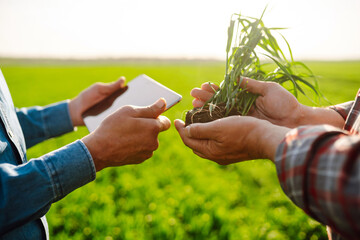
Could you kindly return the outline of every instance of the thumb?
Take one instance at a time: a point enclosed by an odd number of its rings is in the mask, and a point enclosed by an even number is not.
[[[165,111],[166,107],[166,102],[164,98],[160,98],[154,103],[153,104],[146,107],[143,107],[135,108],[135,117],[146,118],[153,118],[155,119],[161,114]]]
[[[214,120],[213,122],[205,123],[198,123],[192,124],[186,127],[185,126],[184,132],[187,137],[195,139],[212,139],[216,138],[217,134],[217,130],[216,123]]]
[[[209,143],[209,141],[200,139],[196,139],[191,136],[188,131],[189,131],[191,125],[187,127],[185,127],[185,123],[182,121],[177,119],[176,121],[175,119],[175,126],[181,138],[185,145],[192,149],[196,154],[199,153],[203,153],[207,151],[207,147],[206,147]]]
[[[266,87],[267,87],[266,82],[262,81],[260,81],[244,77],[240,77],[239,82],[241,87],[252,93],[262,95],[263,97]]]
[[[118,80],[111,83],[105,84],[102,86],[101,93],[105,95],[109,95],[122,88],[125,86],[125,77],[120,77]]]

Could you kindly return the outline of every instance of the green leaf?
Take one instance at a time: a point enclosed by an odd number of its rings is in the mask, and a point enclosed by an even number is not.
[[[233,37],[234,26],[235,22],[236,21],[232,20],[230,22],[230,26],[228,28],[228,40],[226,50],[227,54],[230,50]]]
[[[283,28],[267,28],[262,20],[266,10],[265,8],[260,18],[247,17],[240,14],[233,14],[228,29],[228,37],[226,49],[225,76],[220,85],[220,89],[214,94],[209,103],[218,104],[225,104],[227,114],[234,108],[246,115],[256,100],[257,96],[247,92],[245,88],[240,87],[243,77],[250,77],[258,80],[278,82],[284,86],[297,97],[299,92],[307,97],[309,90],[314,92],[315,97],[321,96],[316,77],[304,63],[295,61],[290,45],[282,34],[280,39],[286,43],[290,61],[287,60],[285,53],[280,47],[277,39],[272,31],[285,29]],[[258,50],[264,50],[262,54],[272,61],[276,66],[272,71],[265,71],[264,65],[270,65],[260,59]],[[232,20],[234,15],[236,20]],[[292,84],[285,84],[288,82]]]

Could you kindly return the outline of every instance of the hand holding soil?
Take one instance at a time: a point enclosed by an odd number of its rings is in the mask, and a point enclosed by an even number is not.
[[[243,78],[247,80],[243,84],[247,84],[246,88],[250,93],[257,94],[258,96],[253,106],[247,115],[250,116],[265,120],[277,125],[292,128],[304,125],[323,124],[329,124],[341,128],[344,124],[344,119],[334,111],[328,108],[310,107],[299,103],[297,99],[288,91],[278,83],[259,81],[248,78]],[[194,97],[193,104],[194,108],[200,108],[214,95],[214,89],[218,90],[218,86],[214,84],[210,87],[209,83],[203,83],[201,88],[193,88],[190,94]]]
[[[82,139],[89,150],[93,158],[96,170],[99,171],[104,168],[111,166],[118,166],[132,164],[138,164],[151,157],[153,153],[158,147],[159,143],[157,138],[159,133],[168,129],[171,124],[169,119],[161,115],[164,111],[166,107],[166,103],[164,99],[160,99],[152,105],[145,107],[138,107],[126,106],[121,108],[117,111],[106,118],[96,130]]]
[[[290,129],[271,124],[267,121],[245,116],[233,116],[206,123],[196,123],[185,127],[185,123],[180,120],[175,120],[175,126],[179,133],[185,145],[192,149],[196,155],[217,162],[218,164],[225,165],[242,161],[254,159],[274,159],[277,147]]]
[[[304,106],[298,102],[298,100],[289,92],[279,84],[272,82],[259,81],[248,78],[244,78],[242,86],[246,87],[248,92],[259,95],[258,96],[255,103],[249,111],[248,116],[252,116],[261,119],[267,120],[272,123],[277,125],[289,127],[295,127],[299,125],[304,111]],[[212,89],[208,83],[203,83],[200,89],[196,88],[191,91],[191,95],[195,98],[192,105],[196,108],[202,107],[214,94],[214,89],[218,89],[217,85],[212,84],[213,88]]]
[[[290,46],[284,37],[280,35],[282,39],[288,47],[288,57],[278,43],[275,30],[280,28],[267,28],[262,21],[265,11],[265,9],[260,18],[245,17],[240,14],[233,14],[228,29],[228,39],[226,48],[225,77],[217,89],[212,85],[203,85],[201,89],[194,89],[193,94],[196,98],[193,103],[195,108],[187,112],[186,119],[186,125],[213,121],[221,118],[236,115],[246,116],[253,115],[259,118],[268,120],[276,124],[292,127],[296,126],[297,122],[297,118],[301,117],[301,106],[296,99],[299,93],[309,98],[309,93],[315,93],[315,102],[318,102],[321,95],[315,75],[312,72],[304,63],[294,60]],[[259,56],[263,56],[272,62],[272,66],[262,60]],[[286,87],[294,96],[282,89],[279,85]],[[261,84],[251,78],[259,80],[267,84]],[[258,97],[263,97],[263,99],[258,101]],[[267,93],[270,89],[272,93]],[[277,92],[281,95],[273,94]]]

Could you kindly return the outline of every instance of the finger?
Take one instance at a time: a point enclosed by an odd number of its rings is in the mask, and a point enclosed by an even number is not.
[[[125,87],[126,78],[123,76],[121,77],[117,80],[115,84],[118,83],[116,84],[120,85],[120,89],[121,88]]]
[[[175,128],[176,128],[178,132],[183,131],[184,127],[185,129],[185,124],[182,120],[178,119],[177,118],[174,122]]]
[[[199,99],[195,98],[196,99],[193,99],[192,103],[194,108],[199,108],[204,106],[205,102]]]
[[[117,86],[117,88],[121,88],[125,86],[125,84],[126,78],[123,76],[122,76],[116,81],[108,84],[110,85],[114,85],[115,89]]]
[[[134,108],[134,117],[145,118],[154,118],[154,119],[158,118],[158,116],[164,112],[166,108],[166,102],[164,98],[161,98],[151,105],[144,107],[138,107]]]
[[[211,92],[197,88],[195,88],[191,90],[190,95],[195,98],[205,101],[208,101],[214,94],[214,92]]]
[[[246,88],[247,90],[248,91],[255,94],[264,95],[265,89],[266,91],[267,86],[266,82],[262,81],[260,81],[244,77],[240,77],[239,81],[242,88]]]
[[[193,150],[197,152],[206,152],[205,147],[203,146],[205,146],[204,142],[205,140],[194,139],[190,138],[186,132],[187,130],[185,126],[185,124],[182,120],[176,119],[174,122],[174,124],[184,144]]]
[[[105,84],[102,85],[100,89],[101,94],[105,95],[109,95],[122,88],[125,86],[125,77],[120,77],[118,80],[111,83]]]
[[[185,133],[187,137],[195,139],[202,139],[207,140],[211,139],[216,140],[218,131],[217,125],[217,121],[212,121],[214,122],[204,123],[195,123],[190,125],[185,128]]]
[[[170,120],[166,117],[161,115],[159,117],[155,119],[151,118],[137,118],[136,121],[137,121],[136,124],[138,131],[145,132],[151,131],[154,134],[158,135],[159,133],[160,132],[165,131],[170,128],[171,124]]]
[[[163,116],[159,116],[157,119],[157,121],[159,125],[160,132],[165,131],[169,129],[171,125],[171,122],[167,117]]]
[[[215,84],[207,82],[208,83],[204,83],[201,85],[201,89],[202,89],[209,92],[215,93],[215,90],[216,92],[219,88],[219,86]]]

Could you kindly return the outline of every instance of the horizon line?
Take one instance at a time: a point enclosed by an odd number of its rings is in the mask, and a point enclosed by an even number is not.
[[[216,62],[220,63],[225,61],[218,58],[184,57],[96,57],[92,58],[72,57],[61,58],[53,57],[16,57],[0,56],[0,64],[19,63],[67,63],[105,63],[128,62],[140,61],[145,62]],[[360,58],[355,59],[300,59],[296,61],[317,62],[356,62],[360,61]]]

